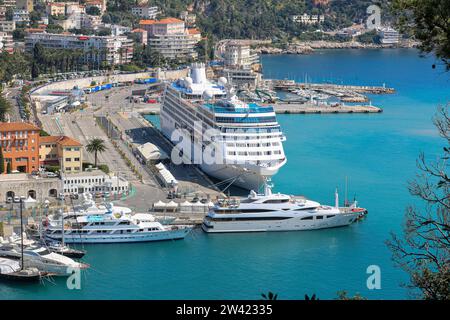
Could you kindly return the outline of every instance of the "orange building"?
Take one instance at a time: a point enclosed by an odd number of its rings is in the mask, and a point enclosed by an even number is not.
[[[39,170],[39,135],[40,129],[36,126],[30,123],[15,122],[11,123],[0,123],[0,143],[5,161],[5,172],[7,167],[7,162],[11,163],[11,170],[12,172],[16,171],[30,173],[35,170]]]

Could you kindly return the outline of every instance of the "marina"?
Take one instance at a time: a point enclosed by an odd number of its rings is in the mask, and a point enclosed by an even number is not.
[[[289,205],[304,205],[313,212],[312,217],[302,216],[313,223],[323,222],[316,216],[339,215],[347,219],[342,228],[331,228],[340,224],[326,226],[326,230],[294,232],[228,232],[211,234],[198,227],[228,200],[227,208],[239,210],[251,197],[246,197],[248,193],[237,189],[222,191],[226,184],[220,188],[197,168],[190,165],[180,167],[165,162],[165,166],[179,183],[177,191],[154,176],[152,165],[137,158],[131,143],[151,141],[167,154],[171,153],[173,144],[158,131],[155,118],[159,115],[141,117],[141,113],[161,106],[136,105],[126,111],[123,105],[97,105],[97,116],[105,116],[111,125],[103,127],[86,118],[93,110],[86,109],[83,114],[62,114],[57,117],[48,115],[41,116],[45,128],[50,132],[64,130],[86,142],[91,135],[99,135],[108,142],[108,151],[100,156],[102,162],[123,173],[133,184],[130,194],[118,197],[110,196],[90,199],[95,203],[87,204],[81,199],[72,201],[66,198],[63,211],[68,223],[61,224],[56,206],[52,204],[52,212],[49,216],[50,233],[64,230],[65,242],[85,253],[81,260],[92,268],[83,270],[82,290],[71,292],[73,298],[109,298],[111,280],[117,290],[115,298],[223,298],[224,294],[207,285],[209,279],[215,277],[217,285],[225,292],[232,292],[244,284],[246,288],[236,294],[235,298],[254,298],[268,286],[288,298],[298,297],[298,290],[316,292],[322,297],[332,297],[336,294],[317,282],[320,278],[333,283],[333,287],[360,291],[368,297],[399,297],[403,293],[394,283],[402,278],[391,269],[388,256],[381,248],[386,232],[380,226],[397,222],[406,200],[400,181],[415,169],[410,166],[404,167],[405,157],[414,158],[418,148],[413,146],[407,155],[387,152],[395,149],[391,141],[411,147],[405,135],[412,133],[397,124],[399,115],[388,112],[392,105],[417,117],[418,110],[408,110],[407,104],[399,105],[397,93],[373,98],[375,104],[380,103],[385,111],[377,117],[345,114],[335,117],[301,117],[294,111],[304,104],[280,102],[273,105],[277,120],[287,138],[283,145],[288,161],[281,171],[272,177],[276,187],[269,200],[288,201]],[[163,227],[189,225],[190,232],[180,241],[155,241],[94,244],[85,238],[71,244],[69,235],[75,231],[98,231],[117,232],[93,223],[119,223],[120,219],[141,219],[152,216]],[[383,292],[372,292],[358,285],[359,273],[365,270],[367,260],[378,262],[390,272],[387,276],[393,283],[387,283]],[[371,211],[364,222],[365,209],[339,204],[325,205],[333,202],[333,190],[337,184],[343,191],[342,180],[352,171],[351,193],[356,192],[361,203]],[[67,289],[59,279],[56,285],[39,287],[39,297],[67,297]],[[5,285],[6,291],[0,290],[0,295],[33,298],[36,294]],[[130,280],[145,279],[149,281],[149,267],[158,277],[152,281],[153,291],[144,290]],[[292,271],[300,268],[310,271],[311,277],[292,277]],[[256,271],[272,272],[276,268],[276,279],[263,280]],[[430,151],[436,144],[432,137],[423,137],[421,141]],[[124,158],[117,155],[120,150],[144,177],[139,177]],[[266,193],[256,190],[251,196],[263,200]],[[363,149],[358,143],[361,139],[375,143]],[[392,191],[401,201],[393,202],[387,196]],[[341,267],[332,272],[322,265],[336,265]],[[400,138],[392,134],[395,130],[406,130]],[[88,223],[81,229],[73,228],[76,223]],[[99,98],[100,93],[90,95],[91,102]],[[309,225],[306,229],[321,229],[320,225]],[[378,165],[388,169],[380,176]],[[257,218],[268,217],[267,213],[256,213]],[[120,101],[112,91],[109,99]],[[384,176],[390,176],[387,189]],[[414,120],[423,123],[422,115]],[[269,104],[260,102],[261,107],[266,108]],[[386,158],[374,157],[380,152]],[[431,110],[426,106],[420,106],[421,110]],[[312,162],[308,160],[311,154],[315,155]],[[51,249],[59,250],[56,242]],[[344,168],[343,161],[352,165]],[[131,275],[125,281],[123,274]],[[401,85],[393,80],[396,88]],[[316,265],[319,258],[322,266]],[[235,215],[244,217],[242,212]],[[54,240],[63,240],[57,236]]]

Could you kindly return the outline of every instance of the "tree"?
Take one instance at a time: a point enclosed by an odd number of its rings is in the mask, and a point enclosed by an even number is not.
[[[420,49],[425,53],[434,52],[445,64],[447,69],[450,69],[450,2],[447,0],[394,0],[392,7],[394,14],[397,18],[397,25],[402,32],[412,34],[415,38],[421,42]]]
[[[86,147],[86,150],[90,153],[94,153],[95,161],[94,160],[94,164],[97,168],[97,166],[98,153],[100,153],[104,152],[107,148],[103,139],[98,138],[94,138],[92,139],[91,139]]]
[[[3,151],[1,145],[0,148],[0,174],[3,174],[5,170],[4,161]]]
[[[95,6],[91,6],[86,9],[86,13],[89,15],[100,16],[101,14],[101,12],[99,8]]]
[[[0,122],[5,122],[6,120],[6,115],[11,109],[11,105],[9,101],[0,94]]]
[[[448,106],[440,108],[434,122],[439,134],[445,141],[446,145],[443,149],[443,154],[434,162],[428,162],[422,152],[417,163],[421,173],[409,185],[409,190],[412,195],[426,202],[424,208],[408,207],[405,214],[405,221],[403,229],[403,239],[394,234],[387,244],[393,253],[394,262],[409,273],[411,283],[409,287],[418,288],[421,292],[421,297],[425,299],[433,299],[446,300],[450,299],[450,198],[449,194],[450,186],[450,178],[448,174],[448,161],[450,157],[450,118]]]

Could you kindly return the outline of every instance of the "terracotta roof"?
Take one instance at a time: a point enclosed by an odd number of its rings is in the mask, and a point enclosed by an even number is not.
[[[4,122],[0,122],[0,132],[13,131],[32,131],[30,130],[40,131],[40,128],[30,123],[22,122],[12,122],[8,123]]]
[[[201,32],[196,28],[192,28],[188,29],[188,34],[201,34]]]
[[[41,33],[45,32],[45,30],[41,28],[26,28],[24,31],[28,33]]]
[[[151,25],[156,23],[156,20],[140,20],[139,23],[141,25]]]
[[[137,28],[131,31],[132,32],[134,33],[139,32],[148,32],[146,30],[139,28]]]
[[[139,23],[141,25],[146,25],[161,24],[165,24],[180,23],[184,23],[184,21],[176,18],[164,18],[166,19],[156,20],[140,20]]]
[[[76,140],[72,138],[65,136],[43,136],[45,137],[40,137],[39,142],[41,144],[52,143],[56,143],[65,146],[82,146],[82,144]]]

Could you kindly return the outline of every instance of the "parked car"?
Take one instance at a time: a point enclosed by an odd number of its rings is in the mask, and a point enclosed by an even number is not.
[[[20,197],[18,196],[14,196],[14,200],[13,198],[14,203],[19,203],[20,201]]]
[[[7,197],[6,202],[7,203],[12,203],[13,202],[13,198],[11,197]]]
[[[70,196],[71,199],[76,200],[80,197],[79,196],[77,193],[72,193]]]
[[[49,178],[54,178],[58,177],[58,174],[57,174],[53,172],[47,172],[46,171],[45,176]]]

